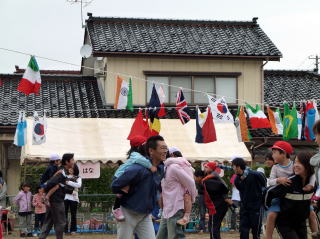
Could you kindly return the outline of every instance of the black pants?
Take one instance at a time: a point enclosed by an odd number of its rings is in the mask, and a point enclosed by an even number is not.
[[[200,218],[199,226],[199,230],[201,230],[205,231],[206,227],[205,222],[206,206],[205,205],[204,196],[203,194],[199,194],[198,197],[199,214]]]
[[[11,232],[12,230],[10,221],[9,221],[7,226],[7,214],[3,214],[2,217],[1,221],[2,220],[3,221],[4,229],[3,231],[6,231],[7,229],[8,226],[8,232]]]
[[[37,232],[40,228],[42,228],[45,218],[46,213],[41,213],[43,214],[35,214],[35,223],[34,228]]]
[[[253,239],[260,239],[262,221],[263,215],[263,208],[261,207],[260,209],[254,210],[247,210],[242,207],[241,206],[240,213],[240,239],[249,239],[249,236],[250,230],[252,231]]]
[[[300,220],[302,219],[295,218],[293,222],[289,222],[288,220],[285,221],[281,220],[277,220],[276,225],[278,231],[283,239],[307,239],[307,233],[306,220]]]
[[[66,233],[69,232],[68,221],[68,214],[70,208],[71,217],[70,230],[70,232],[76,232],[77,230],[77,223],[76,219],[77,211],[78,202],[70,200],[66,200],[64,201],[65,207],[65,212],[66,222],[65,231]]]
[[[55,233],[56,235],[56,239],[63,239],[63,234],[66,222],[64,202],[50,202],[50,207],[47,208],[47,212],[46,214],[44,223],[42,227],[42,231],[39,237],[39,239],[45,239],[48,235],[53,226],[54,226]]]
[[[216,214],[212,215],[209,216],[209,220],[208,227],[210,234],[210,239],[221,239],[220,232],[221,224],[226,214],[228,209],[228,205],[225,203],[223,203],[216,207]]]

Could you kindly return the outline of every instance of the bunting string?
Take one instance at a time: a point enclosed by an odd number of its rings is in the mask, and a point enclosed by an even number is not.
[[[254,105],[257,105],[264,106],[268,105],[272,107],[283,109],[278,105],[281,105],[285,102],[272,102],[256,103],[248,101],[244,99],[227,96],[220,95],[192,89],[187,88],[183,88],[183,90],[186,90],[192,92],[200,93],[206,95],[217,97],[228,97],[226,98],[237,100],[238,102],[242,102],[243,103],[238,105],[241,105],[247,103]],[[81,66],[81,65],[68,62],[51,58],[32,54],[16,50],[0,47],[0,50],[30,56],[34,56],[38,58],[50,61],[64,64],[79,67],[84,69],[95,70],[95,68],[86,66]],[[122,73],[118,72],[113,72],[106,70],[102,70],[103,73],[105,73],[116,76],[122,76],[124,77],[138,80],[153,83],[157,83],[154,81],[140,78],[135,76]],[[162,85],[175,88],[181,88],[180,86],[162,83],[158,83],[158,85]],[[291,102],[286,102],[290,104],[297,103],[300,101],[293,101]],[[118,110],[116,109],[97,109],[100,110]],[[92,110],[98,110],[96,109],[85,109],[89,111]],[[320,101],[320,99],[312,99],[316,101]],[[174,108],[169,106],[164,108]],[[194,106],[187,106],[190,107],[196,107]],[[51,110],[54,111],[58,111],[56,110]],[[5,111],[0,111],[0,112],[4,112]],[[134,108],[137,109],[139,108]]]

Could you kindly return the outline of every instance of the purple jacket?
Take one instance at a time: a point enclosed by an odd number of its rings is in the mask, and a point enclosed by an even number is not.
[[[14,199],[14,203],[19,207],[19,212],[31,212],[32,210],[32,193],[30,192],[25,193],[24,191],[20,191],[16,196]]]

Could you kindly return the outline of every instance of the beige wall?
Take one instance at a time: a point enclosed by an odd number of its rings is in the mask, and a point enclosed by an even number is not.
[[[241,76],[238,77],[238,98],[243,99],[249,103],[254,103],[261,102],[261,88],[262,76],[261,71],[262,61],[248,60],[216,60],[206,59],[174,58],[140,58],[108,57],[106,67],[108,72],[107,75],[107,79],[104,84],[107,104],[113,104],[114,102],[116,85],[116,77],[118,73],[129,75],[142,79],[146,79],[146,77],[143,73],[143,71],[170,71],[193,72],[241,72]],[[146,82],[141,80],[132,79],[133,85],[133,100],[135,105],[144,105],[146,102]],[[244,103],[239,101],[238,103]]]

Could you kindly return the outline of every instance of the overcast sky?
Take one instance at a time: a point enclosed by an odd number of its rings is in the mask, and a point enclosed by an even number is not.
[[[319,18],[320,0],[270,0],[266,1],[258,0],[164,0],[94,0],[91,4],[84,8],[84,18],[87,18],[87,12],[92,12],[93,16],[116,17],[133,17],[156,18],[185,19],[226,20],[250,20],[254,17],[259,17],[258,22],[262,28],[282,53],[283,57],[280,62],[270,62],[265,67],[269,69],[314,69],[314,61],[308,60],[308,56],[320,53],[320,34],[319,29],[320,23]],[[66,0],[0,0],[0,48],[7,48],[68,62],[81,65],[80,47],[83,43],[84,30],[81,26],[80,3],[71,3]],[[25,68],[29,60],[28,56],[7,52],[0,50],[0,73],[13,73],[15,64]],[[73,66],[41,59],[37,59],[41,69],[80,69]]]

